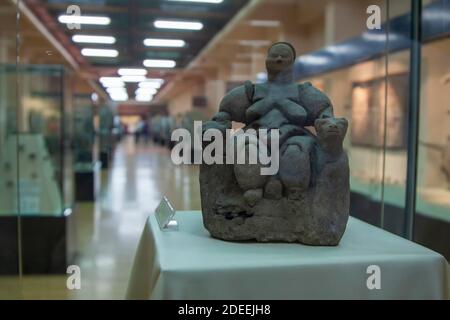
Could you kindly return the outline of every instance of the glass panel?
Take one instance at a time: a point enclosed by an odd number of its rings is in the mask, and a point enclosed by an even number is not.
[[[55,298],[123,298],[142,226],[150,211],[156,207],[162,196],[167,196],[177,211],[201,209],[197,166],[174,166],[170,158],[171,132],[176,128],[185,128],[193,135],[193,122],[209,119],[217,112],[221,100],[228,91],[248,80],[258,83],[267,81],[265,61],[268,47],[275,41],[288,41],[296,48],[295,81],[302,83],[308,81],[327,94],[333,103],[335,116],[348,118],[350,126],[343,145],[349,157],[351,171],[351,212],[353,216],[400,235],[405,236],[406,202],[413,194],[407,194],[408,140],[412,125],[409,121],[411,84],[410,32],[412,0],[274,0],[256,1],[236,0],[213,4],[166,1],[22,0],[20,13],[10,0],[0,3],[0,291],[0,297]],[[421,70],[418,172],[414,240],[449,256],[450,212],[450,5],[449,0],[423,0],[423,38]],[[99,82],[101,77],[119,77],[119,68],[142,68],[145,59],[174,59],[176,68],[145,68],[146,76],[154,81],[114,83]],[[203,30],[160,30],[151,22],[163,15],[172,18],[172,14],[202,20]],[[82,15],[108,16],[110,25],[82,25],[78,28],[58,21],[58,16],[78,5]],[[83,269],[83,290],[69,290],[66,286],[67,266],[72,264]],[[180,47],[145,47],[144,37],[179,39],[187,45]],[[90,56],[84,49],[108,49],[106,57]],[[92,42],[79,41],[80,35],[107,36]],[[101,193],[90,190],[100,181]],[[370,19],[369,8],[381,18]],[[75,201],[79,201],[76,212],[70,211]],[[135,136],[119,139],[127,131]],[[104,170],[95,170],[101,162]],[[243,125],[235,122],[233,129]]]
[[[42,26],[30,10],[23,2],[19,2],[20,12],[17,25],[20,42],[17,53],[18,65],[17,85],[18,89],[16,138],[18,142],[17,153],[17,163],[19,196],[18,208],[21,218],[21,256],[23,275],[23,292],[25,298],[40,298],[46,293],[33,290],[32,282],[46,288],[50,280],[49,278],[36,278],[35,275],[50,274],[65,274],[71,256],[70,237],[71,228],[72,186],[71,145],[71,124],[70,111],[72,107],[72,73],[67,69],[67,64],[55,46],[56,38]],[[62,276],[58,282],[52,281],[64,290],[64,279]]]
[[[19,144],[18,148],[20,207],[21,215],[54,216],[61,216],[63,211],[62,188],[63,161],[62,144],[62,125],[63,117],[62,113],[63,71],[62,67],[58,66],[31,64],[29,65],[21,64],[19,68],[19,85],[20,111],[18,121],[18,136]]]
[[[321,10],[323,14],[319,20],[314,20],[299,41],[305,52],[300,52],[296,70],[300,81],[308,81],[328,95],[333,103],[335,116],[348,118],[349,122],[349,129],[344,142],[344,147],[349,157],[351,178],[351,215],[379,226],[383,226],[384,163],[385,156],[384,125],[386,83],[390,75],[390,70],[386,72],[387,31],[386,22],[389,9],[384,1],[339,1],[339,5],[328,4]],[[381,14],[380,29],[368,29],[367,22],[368,18],[367,9],[370,5],[376,6]],[[395,12],[396,17],[403,13]],[[347,19],[351,14],[352,20]],[[316,21],[323,21],[321,25]]]
[[[380,136],[386,151],[382,160],[382,171],[383,191],[381,195],[382,206],[381,219],[381,227],[404,237],[406,184],[407,151],[409,96],[410,85],[409,81],[410,73],[410,21],[411,1],[388,1],[387,13],[389,17],[389,23],[383,27],[389,32],[386,45],[389,52],[387,59],[383,61],[384,67],[387,72],[384,83],[380,90],[378,98],[383,107],[379,115],[380,131]]]
[[[0,6],[0,110],[0,299],[20,299],[20,284],[19,280],[20,270],[20,240],[19,236],[20,226],[20,219],[18,213],[17,140],[17,128],[16,124],[17,112],[17,91],[16,83],[17,79],[16,58],[16,36],[17,26],[16,22],[17,8],[9,1],[1,1]]]
[[[418,174],[414,240],[439,252],[450,259],[450,126],[450,57],[450,5],[449,1],[435,0],[437,1],[424,1],[423,6],[422,22],[423,40],[421,66],[420,111],[418,156]]]

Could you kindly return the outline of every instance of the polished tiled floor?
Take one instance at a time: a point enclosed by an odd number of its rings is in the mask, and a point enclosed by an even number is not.
[[[124,298],[135,251],[146,219],[157,205],[163,195],[167,196],[177,210],[200,209],[200,201],[198,179],[198,166],[176,166],[172,164],[169,149],[152,145],[136,145],[131,137],[121,142],[116,149],[111,169],[102,171],[99,178],[100,186],[98,200],[94,203],[77,203],[74,215],[74,233],[76,237],[76,246],[77,255],[74,263],[81,267],[81,290],[66,290],[66,276],[32,276],[0,278],[0,299],[10,298],[37,299],[120,299]]]

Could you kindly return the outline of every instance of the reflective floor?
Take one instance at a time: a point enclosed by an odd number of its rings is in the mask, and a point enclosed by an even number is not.
[[[100,184],[98,199],[95,203],[78,203],[75,208],[73,224],[74,228],[76,257],[75,262],[81,269],[81,290],[67,290],[66,285],[67,276],[25,276],[21,279],[13,278],[0,278],[0,299],[10,298],[37,299],[124,299],[135,251],[147,216],[152,212],[165,194],[177,210],[200,210],[200,201],[197,166],[176,166],[172,164],[169,149],[153,145],[136,145],[131,137],[126,137],[116,148],[111,169],[102,171],[97,180]]]

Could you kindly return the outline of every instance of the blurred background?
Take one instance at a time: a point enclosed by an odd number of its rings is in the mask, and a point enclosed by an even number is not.
[[[331,98],[336,116],[346,117],[351,125],[343,145],[350,158],[351,178],[351,215],[432,249],[450,259],[450,0],[422,0],[413,12],[412,0],[74,0],[2,0],[0,8],[0,299],[124,299],[134,255],[146,219],[165,195],[177,210],[201,210],[197,165],[173,165],[170,158],[171,132],[178,127],[193,131],[193,122],[209,119],[217,112],[221,98],[230,90],[246,81],[266,82],[265,57],[270,43],[288,40],[298,52],[293,72],[298,83],[309,81]],[[79,265],[82,271],[83,285],[81,290],[68,290],[66,285],[68,265]]]

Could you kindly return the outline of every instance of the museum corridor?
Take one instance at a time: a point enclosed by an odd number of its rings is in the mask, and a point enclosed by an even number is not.
[[[450,295],[450,103],[450,0],[1,0],[0,5],[0,299],[126,299],[163,300],[262,299],[448,299]]]
[[[98,196],[95,202],[79,202],[75,208],[76,219],[74,228],[75,250],[75,257],[73,264],[79,265],[82,271],[81,290],[68,290],[66,286],[67,277],[59,275],[27,275],[23,277],[21,283],[16,279],[5,280],[5,285],[0,285],[0,299],[124,299],[133,261],[146,219],[154,210],[165,194],[177,210],[200,210],[198,175],[198,166],[174,166],[170,159],[170,151],[166,148],[153,144],[135,143],[134,137],[128,136],[117,145],[110,169],[97,171]],[[22,290],[16,290],[19,282]]]

